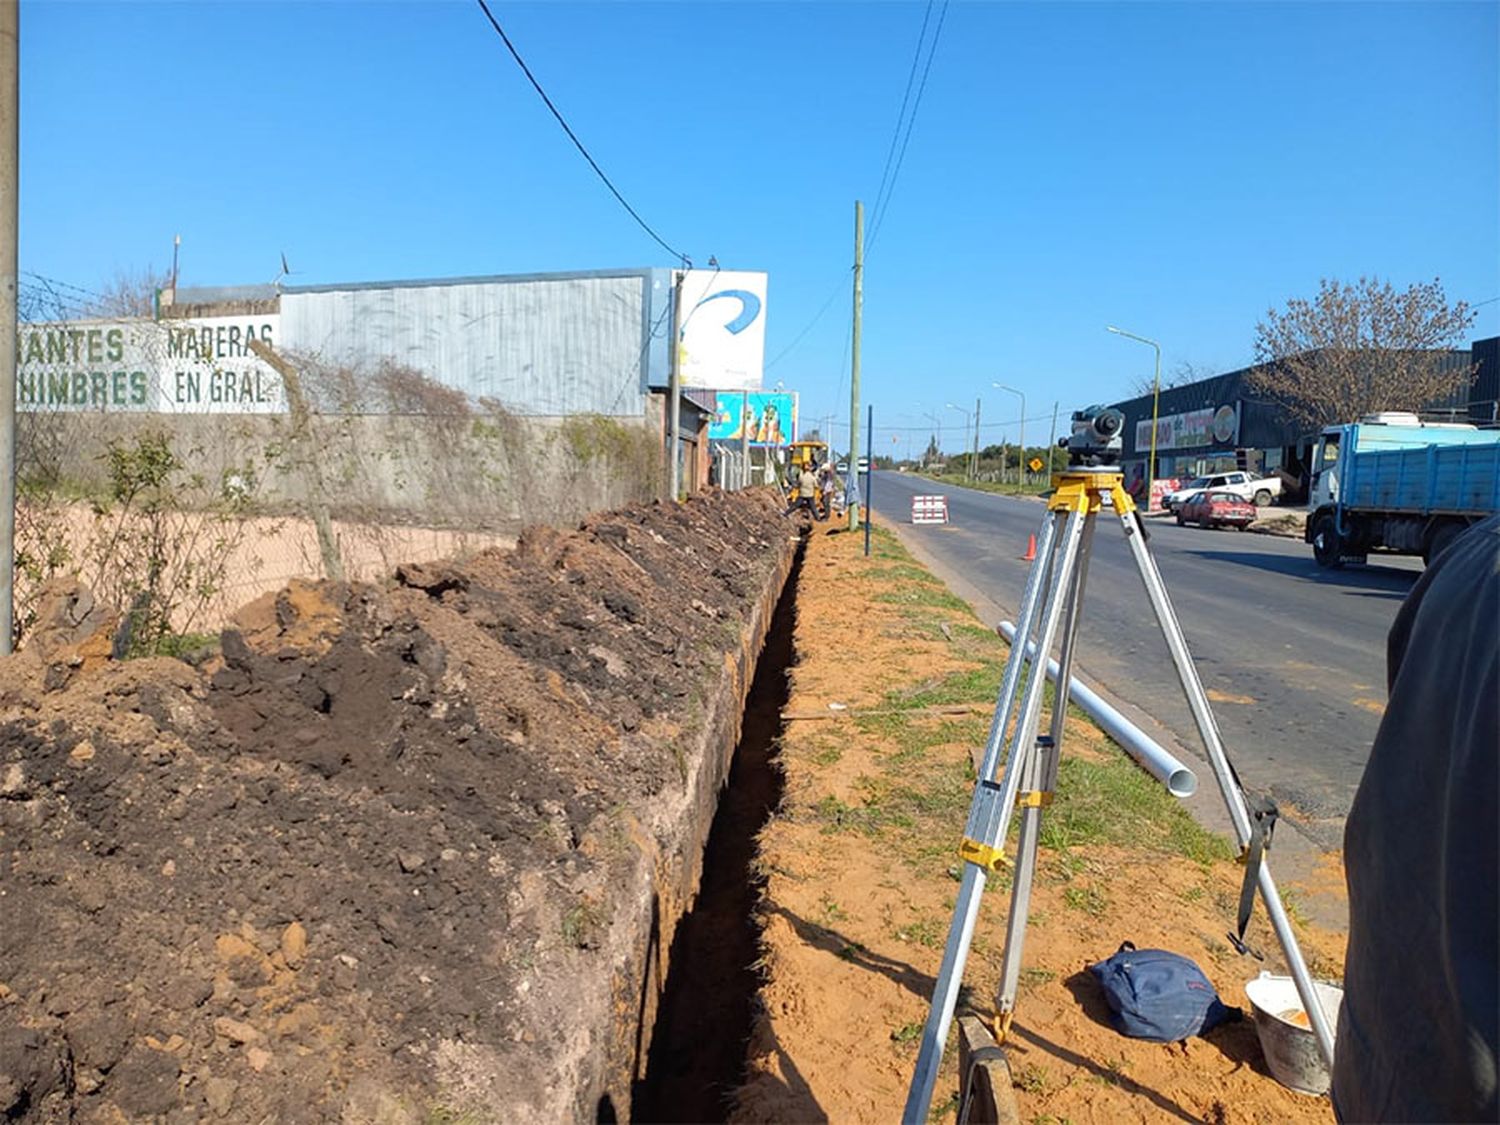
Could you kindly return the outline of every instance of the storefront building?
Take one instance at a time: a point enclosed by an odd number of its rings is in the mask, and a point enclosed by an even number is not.
[[[1181,481],[1218,472],[1242,470],[1265,476],[1279,475],[1283,483],[1283,502],[1304,503],[1317,429],[1292,418],[1282,405],[1264,397],[1250,385],[1251,368],[1243,368],[1188,384],[1160,390],[1156,426],[1156,481]],[[1435,404],[1433,412],[1457,420],[1489,423],[1496,415],[1494,397],[1497,338],[1491,338],[1449,353],[1449,363],[1476,368],[1469,386],[1450,402]],[[1121,463],[1128,487],[1143,488],[1151,451],[1153,395],[1147,394],[1113,404],[1126,415]]]

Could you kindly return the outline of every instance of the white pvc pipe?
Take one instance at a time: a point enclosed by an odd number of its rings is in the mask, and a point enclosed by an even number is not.
[[[1068,698],[1075,702],[1130,754],[1139,765],[1154,777],[1165,784],[1171,794],[1179,798],[1189,797],[1195,792],[1197,783],[1194,773],[1092,690],[1073,677],[1069,686]],[[1010,621],[1001,621],[996,628],[1010,643],[1015,641],[1015,627]],[[1059,670],[1057,661],[1049,658],[1047,664],[1048,678],[1056,681]],[[1028,642],[1026,656],[1035,661],[1035,642]]]

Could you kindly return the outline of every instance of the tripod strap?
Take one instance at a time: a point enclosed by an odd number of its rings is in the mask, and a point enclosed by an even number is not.
[[[1251,836],[1244,855],[1245,871],[1239,901],[1236,932],[1225,935],[1240,955],[1248,954],[1259,960],[1264,960],[1262,953],[1244,943],[1244,937],[1253,908],[1259,873],[1265,852],[1270,847],[1276,821],[1279,814],[1274,801],[1267,798],[1247,802],[1252,818]]]

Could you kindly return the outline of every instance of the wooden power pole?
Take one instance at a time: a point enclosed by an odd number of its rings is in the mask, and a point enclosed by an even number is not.
[[[17,296],[18,280],[17,234],[18,230],[19,0],[0,0],[0,655],[11,653],[14,640],[14,585],[15,563]]]

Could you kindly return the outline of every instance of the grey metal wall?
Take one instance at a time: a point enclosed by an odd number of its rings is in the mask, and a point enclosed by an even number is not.
[[[621,416],[642,416],[649,386],[663,381],[667,355],[669,270],[641,270],[284,288],[281,298],[282,346],[330,364],[372,365],[382,359],[397,361],[472,396],[492,398],[519,414],[560,415],[587,412]]]

